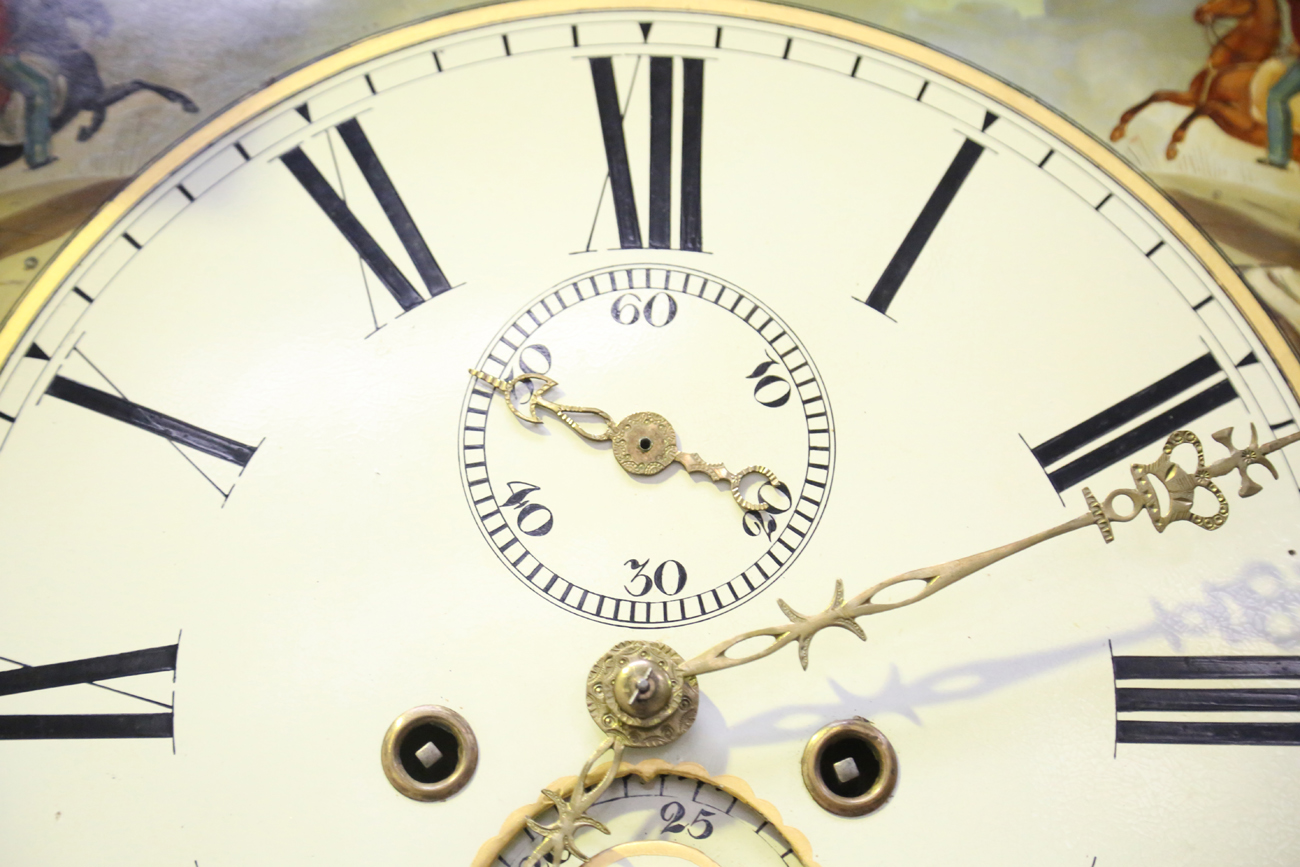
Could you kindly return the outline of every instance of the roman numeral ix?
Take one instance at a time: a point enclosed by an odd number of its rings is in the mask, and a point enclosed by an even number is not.
[[[1246,714],[1256,712],[1300,711],[1300,686],[1260,688],[1212,687],[1185,688],[1178,682],[1189,680],[1240,679],[1300,680],[1300,656],[1215,656],[1193,657],[1114,656],[1113,660],[1117,714],[1116,743],[1180,744],[1300,745],[1300,724],[1287,722],[1151,720],[1131,718],[1132,714],[1173,712]],[[1125,687],[1118,684],[1127,680],[1169,681],[1156,687]],[[1119,714],[1131,715],[1120,719]]]
[[[672,126],[674,91],[674,57],[650,57],[650,132],[648,232],[649,248],[664,249],[671,248],[672,176]],[[600,119],[620,244],[621,248],[643,248],[643,242],[612,58],[592,56],[589,60]],[[696,58],[682,58],[682,105],[679,202],[679,249],[691,251],[702,251],[701,181],[704,60]]]
[[[67,739],[168,738],[173,734],[173,706],[101,685],[98,681],[164,671],[176,671],[178,644],[49,665],[27,666],[0,672],[0,696],[22,693],[78,684],[92,684],[164,708],[166,713],[0,715],[0,740]]]
[[[281,157],[282,162],[382,283],[405,312],[426,301],[414,287],[300,147],[295,147]],[[431,298],[448,291],[451,287],[359,122],[354,118],[340,123],[335,127],[413,263]]]

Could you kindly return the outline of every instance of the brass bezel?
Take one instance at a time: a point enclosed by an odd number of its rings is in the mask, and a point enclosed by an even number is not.
[[[672,764],[660,759],[649,759],[636,764],[620,763],[614,778],[634,776],[644,783],[662,776],[676,776],[697,780],[716,787],[747,805],[771,824],[779,835],[789,844],[800,867],[817,867],[808,838],[798,830],[786,824],[777,808],[769,802],[758,798],[750,786],[741,778],[729,775],[712,776],[699,764],[691,762]],[[493,867],[500,863],[497,857],[513,839],[525,829],[527,820],[536,818],[555,805],[549,798],[541,797],[535,802],[518,808],[507,817],[496,835],[482,844],[471,863],[471,867]],[[570,776],[555,781],[545,788],[566,799],[573,791],[578,777]],[[682,856],[680,851],[659,847],[646,850],[612,847],[622,855],[649,854]],[[585,784],[591,786],[593,780],[601,779],[611,770],[608,764],[592,769]],[[611,850],[603,850],[597,857]],[[656,843],[664,841],[642,841]]]
[[[448,708],[434,705],[422,705],[411,709],[397,717],[386,732],[381,747],[381,765],[388,780],[399,793],[414,800],[425,801],[441,801],[450,798],[466,786],[476,770],[478,758],[477,740],[468,722],[458,713]],[[460,747],[460,755],[456,767],[450,776],[436,784],[423,783],[411,777],[402,764],[399,752],[403,738],[411,729],[426,723],[432,723],[450,731],[456,738]]]
[[[1157,216],[1209,272],[1250,325],[1287,381],[1294,397],[1300,400],[1300,359],[1294,354],[1267,311],[1215,245],[1152,182],[1097,139],[1014,86],[935,49],[861,23],[822,12],[756,0],[515,0],[440,16],[367,38],[296,70],[249,95],[200,127],[148,165],[74,234],[25,292],[0,324],[0,357],[7,363],[26,332],[69,273],[135,204],[214,142],[249,119],[283,103],[313,84],[369,60],[431,39],[476,28],[544,16],[586,12],[630,10],[702,12],[795,27],[843,39],[899,56],[972,88],[1045,129],[1110,176]]]
[[[880,808],[891,796],[896,786],[898,777],[898,760],[891,744],[881,731],[867,720],[858,717],[835,722],[818,731],[807,743],[801,761],[802,778],[805,786],[816,803],[824,809],[839,816],[850,817],[863,816]],[[880,761],[880,772],[875,783],[862,795],[852,798],[846,798],[831,791],[822,780],[818,768],[822,753],[833,744],[850,737],[859,737],[868,743]]]

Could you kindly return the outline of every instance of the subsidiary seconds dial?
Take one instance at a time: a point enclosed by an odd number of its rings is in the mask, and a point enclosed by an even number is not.
[[[589,619],[638,627],[661,627],[710,617],[757,594],[780,576],[808,542],[826,503],[834,468],[834,429],[828,398],[812,358],[786,322],[746,291],[699,271],[650,263],[599,269],[560,284],[533,301],[507,323],[475,366],[506,381],[520,374],[547,375],[560,383],[546,398],[566,404],[600,407],[617,419],[645,410],[663,414],[676,429],[680,447],[735,469],[760,463],[780,479],[776,486],[753,474],[742,492],[746,499],[767,505],[766,511],[743,511],[713,489],[715,484],[676,465],[652,477],[627,475],[606,453],[611,443],[579,439],[554,420],[537,426],[519,421],[485,383],[475,379],[465,399],[461,437],[462,476],[469,505],[488,544],[517,578],[552,602]],[[509,400],[526,404],[534,382],[517,384]]]

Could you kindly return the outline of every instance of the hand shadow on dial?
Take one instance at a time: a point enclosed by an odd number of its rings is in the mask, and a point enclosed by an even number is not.
[[[696,724],[684,740],[686,758],[716,769],[726,769],[731,747],[803,741],[829,721],[857,716],[875,718],[883,714],[898,714],[922,727],[922,708],[979,697],[1092,656],[1108,656],[1126,646],[1159,637],[1177,654],[1186,638],[1210,637],[1229,644],[1265,642],[1284,651],[1300,645],[1300,563],[1290,563],[1290,577],[1274,563],[1259,561],[1249,564],[1228,582],[1203,582],[1200,587],[1202,598],[1170,603],[1151,598],[1154,622],[1104,639],[1091,639],[1040,652],[958,664],[906,683],[897,664],[891,665],[888,681],[873,693],[855,694],[828,677],[835,702],[780,706],[731,726],[708,694],[708,678],[704,679]],[[668,746],[658,754],[673,761],[678,748]]]
[[[1040,652],[959,664],[910,681],[905,681],[897,664],[891,664],[888,681],[874,693],[856,694],[846,689],[833,679],[827,681],[838,700],[821,704],[786,705],[758,715],[727,728],[724,740],[734,746],[755,745],[804,740],[829,721],[857,716],[873,719],[885,714],[898,714],[922,727],[921,709],[951,702],[971,699],[1044,674],[1090,656],[1108,656],[1110,651],[1106,640],[1090,639]],[[1161,628],[1154,624],[1114,636],[1110,641],[1115,647],[1161,634]],[[701,701],[701,716],[705,708]]]
[[[1109,654],[1108,643],[1097,638],[1030,654],[959,664],[906,683],[897,664],[891,666],[889,680],[874,693],[854,694],[833,679],[827,680],[836,697],[836,702],[778,707],[727,728],[724,740],[731,744],[762,744],[804,740],[828,721],[856,716],[872,717],[893,712],[923,726],[920,711],[925,707],[974,698],[1051,671],[1092,655]],[[1210,638],[1230,644],[1265,642],[1284,651],[1300,645],[1300,563],[1290,564],[1291,576],[1272,562],[1259,561],[1245,565],[1230,581],[1201,583],[1202,599],[1168,603],[1152,597],[1153,623],[1110,637],[1114,649],[1158,636],[1177,654],[1183,647],[1183,639]]]

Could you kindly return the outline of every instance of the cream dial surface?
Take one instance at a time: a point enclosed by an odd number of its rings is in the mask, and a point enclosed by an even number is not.
[[[597,11],[531,18],[554,7],[527,4],[431,21],[299,77],[248,119],[217,126],[105,226],[103,237],[62,273],[0,374],[0,652],[5,670],[172,647],[170,668],[0,696],[0,860],[7,865],[467,864],[510,812],[549,781],[575,772],[600,738],[583,705],[583,676],[604,650],[646,625],[686,657],[744,630],[780,623],[777,596],[804,613],[821,610],[839,577],[851,593],[891,575],[1016,540],[1085,511],[1081,489],[1130,487],[1129,463],[1154,459],[1169,430],[1193,428],[1217,458],[1214,431],[1287,435],[1300,409],[1264,343],[1213,275],[1209,248],[1160,222],[1168,206],[1136,196],[1078,152],[1089,141],[1000,84],[992,97],[938,73],[928,50],[812,13],[747,3],[752,18],[671,10]],[[839,631],[816,640],[806,673],[791,654],[702,678],[700,719],[683,739],[644,754],[740,777],[810,840],[817,864],[1292,865],[1299,851],[1300,746],[1253,743],[1249,727],[1217,744],[1133,743],[1118,733],[1117,687],[1167,688],[1168,680],[1117,682],[1112,658],[1289,657],[1300,643],[1300,492],[1285,453],[1259,496],[1241,500],[1225,478],[1232,516],[1221,530],[1123,524],[1111,546],[1089,530],[1043,544],[918,605],[864,621],[866,646]],[[778,344],[708,297],[676,297],[679,318],[661,328],[624,326],[605,305],[587,329],[580,309],[535,326],[563,347],[565,402],[671,418],[683,449],[734,468],[767,462],[818,509],[772,516],[800,555],[748,596],[672,623],[613,624],[526,583],[501,554],[467,491],[468,370],[542,294],[591,274],[640,269],[708,276],[769,310],[816,363],[818,395],[833,405],[833,494],[818,495],[817,438],[796,403],[765,407],[751,376]],[[549,418],[540,432],[516,423],[497,396],[489,404],[487,450],[515,462],[491,489],[503,501],[524,481],[553,514],[565,580],[589,590],[633,575],[620,561],[681,562],[701,590],[732,584],[765,550],[727,494],[681,471],[638,480]],[[806,739],[830,720],[867,716],[892,740],[900,766],[897,792],[879,812],[853,821],[823,813],[803,791],[798,760]],[[393,718],[422,703],[452,707],[473,725],[481,752],[475,779],[445,804],[409,802],[387,785],[375,753]],[[151,714],[150,737],[33,738],[20,716]],[[1148,712],[1148,722],[1296,724],[1286,709]],[[1179,681],[1187,689],[1294,688],[1286,679]],[[332,194],[383,254],[349,245]],[[700,194],[682,193],[698,114]],[[367,148],[409,215],[397,217]]]

